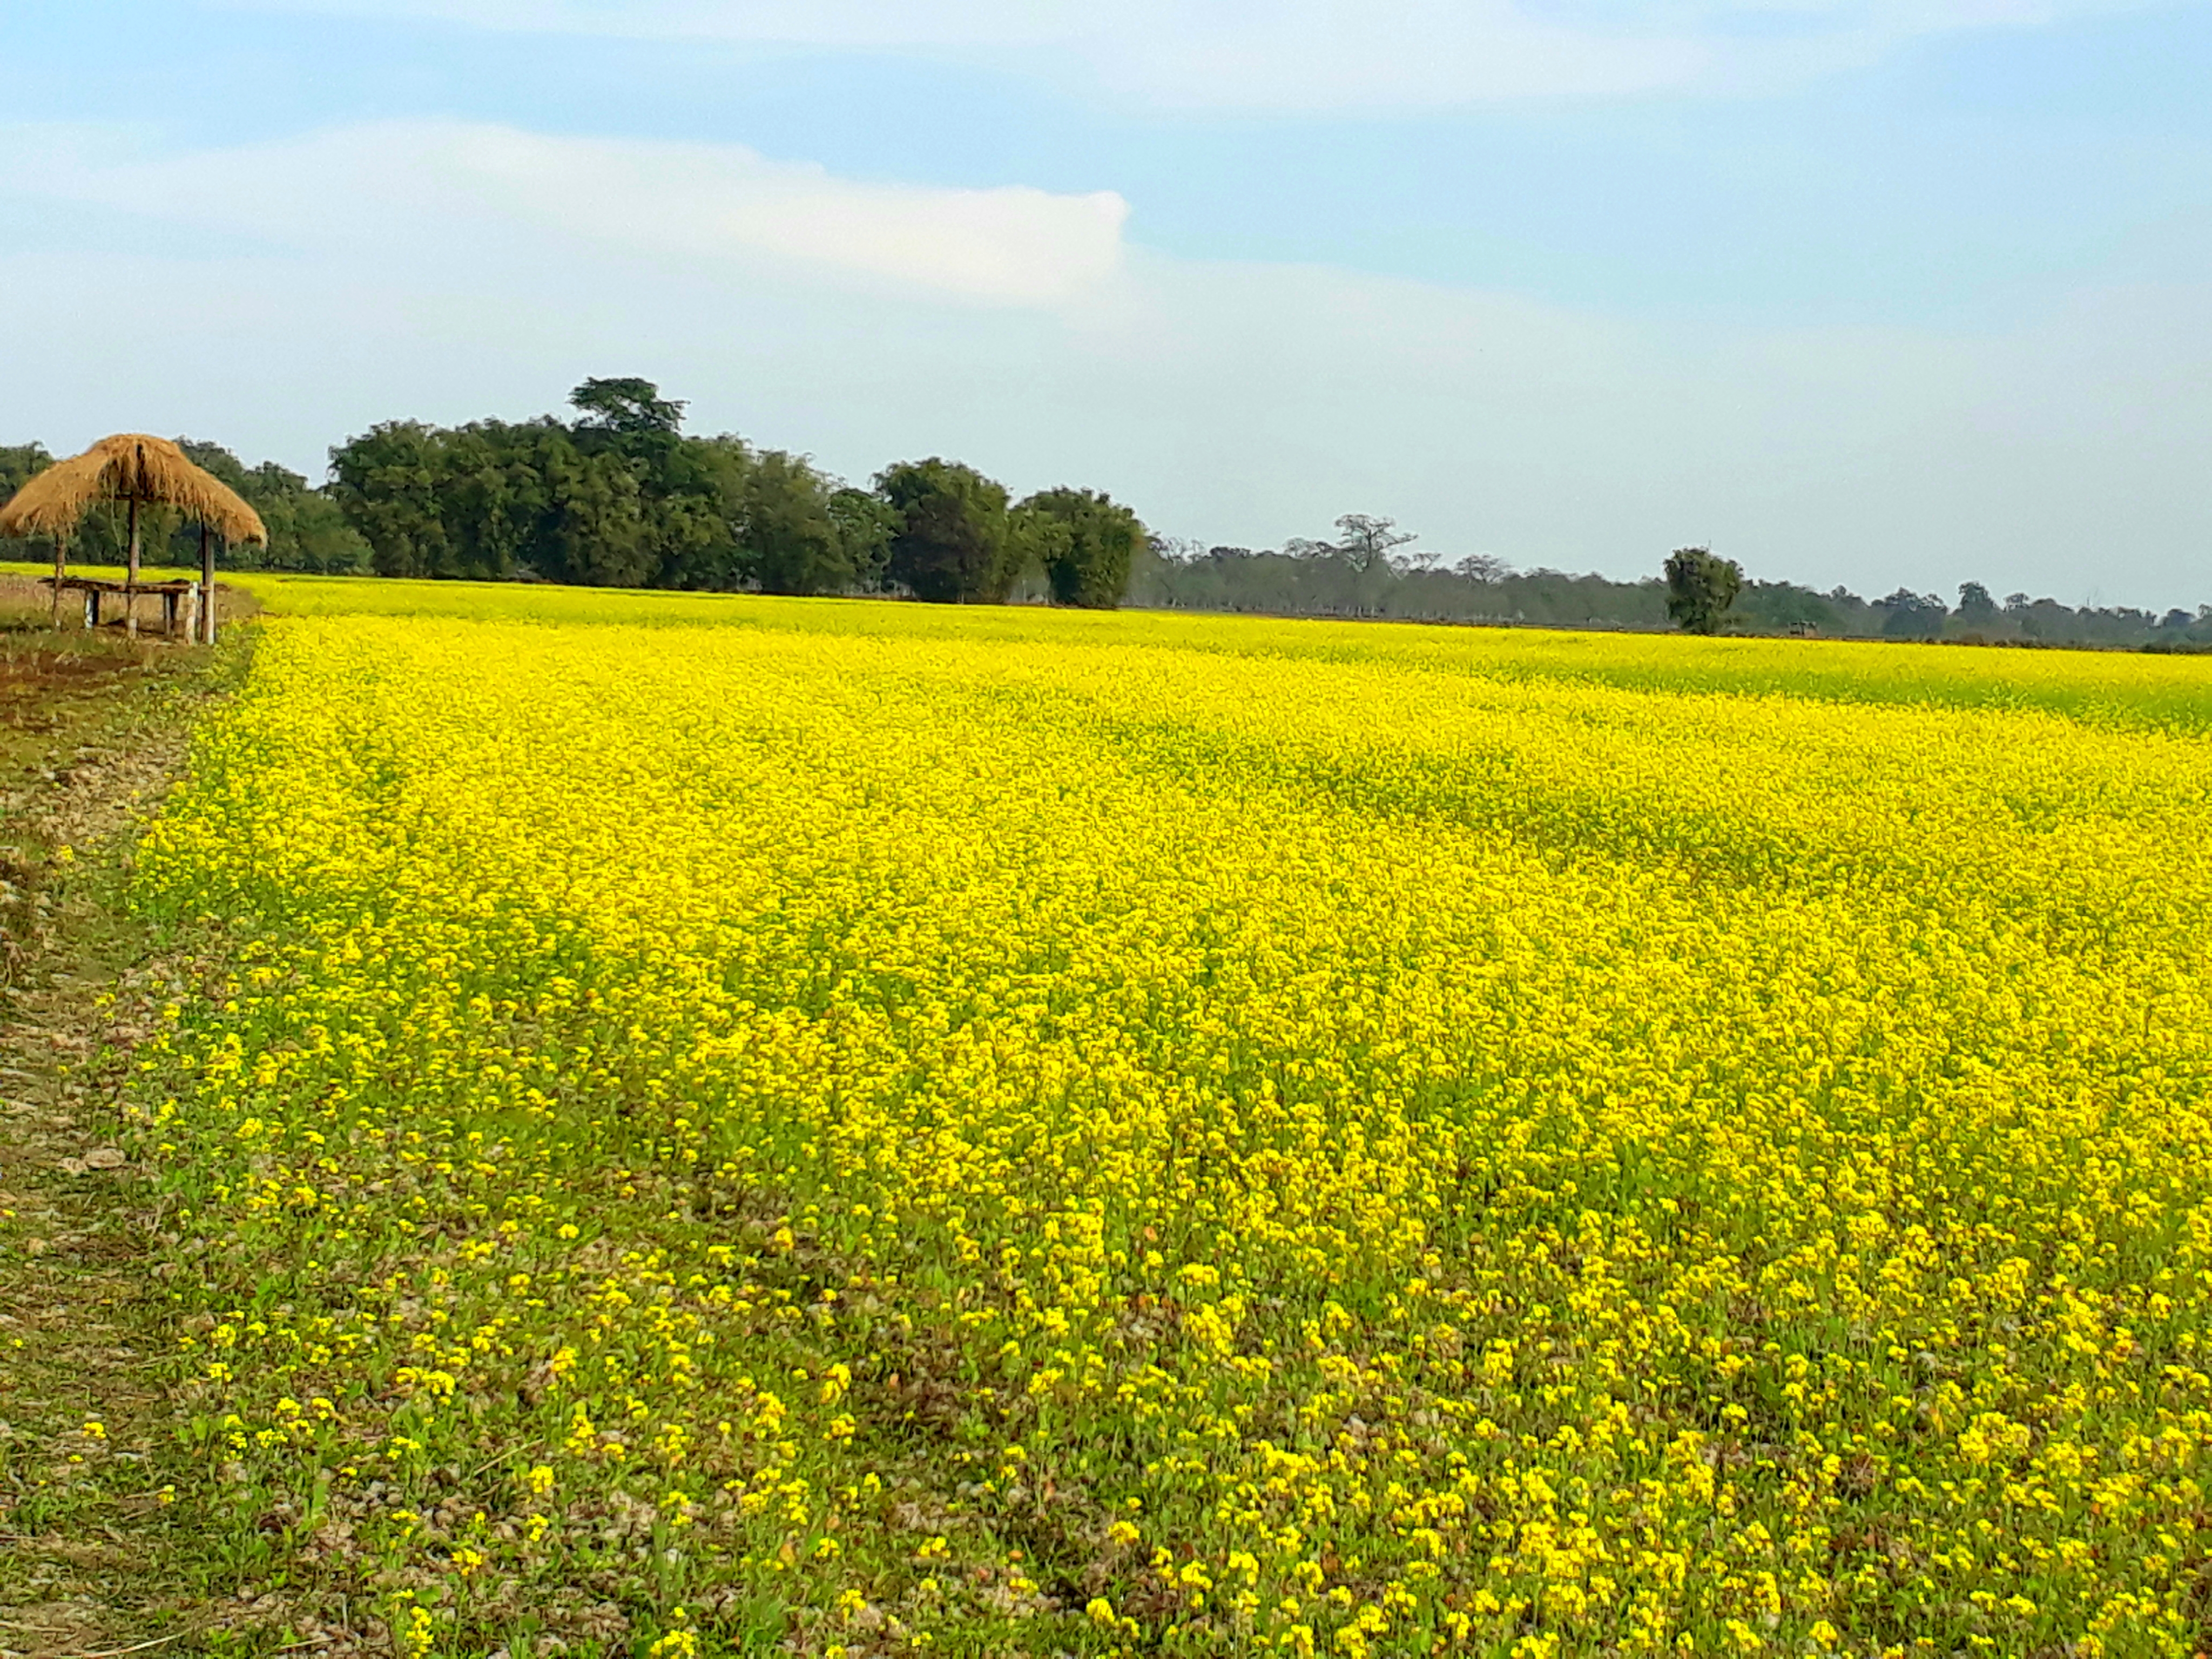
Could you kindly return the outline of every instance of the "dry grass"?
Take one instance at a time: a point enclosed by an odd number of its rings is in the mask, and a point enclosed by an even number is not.
[[[191,1628],[176,1550],[188,1534],[167,1492],[176,1449],[167,1403],[149,1367],[163,1350],[167,1288],[148,1273],[146,1254],[157,1223],[146,1183],[114,1149],[114,1092],[174,970],[147,961],[147,940],[113,903],[132,822],[155,800],[181,753],[176,690],[204,670],[204,654],[128,642],[113,635],[26,629],[15,617],[21,584],[9,579],[0,600],[0,1655],[34,1659],[109,1651]]]
[[[0,537],[70,536],[88,507],[103,501],[131,499],[172,507],[235,543],[266,544],[266,530],[255,510],[226,485],[190,460],[176,442],[143,434],[118,434],[100,441],[82,454],[58,463],[31,477],[0,510]]]

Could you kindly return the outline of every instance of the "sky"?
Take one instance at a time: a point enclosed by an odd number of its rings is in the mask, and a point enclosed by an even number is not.
[[[1759,578],[1953,595],[1958,585],[2160,609],[2212,601],[2212,5],[2103,0],[77,0],[0,7],[11,95],[0,131],[0,440],[70,451],[118,428],[191,434],[323,477],[330,447],[381,420],[533,416],[588,375],[645,375],[690,404],[690,427],[804,453],[856,481],[902,458],[957,457],[1023,491],[1065,483],[1108,489],[1167,537],[1258,547],[1327,534],[1342,513],[1390,514],[1436,554],[1636,577],[1685,543],[1708,544]]]

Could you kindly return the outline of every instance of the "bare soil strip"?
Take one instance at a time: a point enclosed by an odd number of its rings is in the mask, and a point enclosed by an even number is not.
[[[176,967],[154,959],[149,938],[125,916],[120,900],[135,830],[179,765],[190,705],[212,684],[207,653],[26,629],[0,614],[0,1659],[204,1650],[209,1595],[222,1593],[189,1548],[189,1490],[158,1370],[168,1345],[167,1291],[149,1258],[161,1222],[148,1184],[118,1148],[118,1091],[133,1049],[177,982]]]

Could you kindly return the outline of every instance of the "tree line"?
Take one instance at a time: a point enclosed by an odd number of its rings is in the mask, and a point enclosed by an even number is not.
[[[1289,540],[1278,550],[1157,541],[1139,558],[1130,584],[1130,602],[1150,607],[1263,614],[1583,629],[1799,633],[1833,637],[2116,647],[2159,650],[2212,649],[2212,605],[2156,611],[2131,607],[2074,606],[2017,592],[1998,600],[1978,581],[1961,585],[1957,602],[1901,587],[1881,599],[1864,599],[1840,585],[1824,592],[1791,582],[1756,580],[1706,549],[1680,549],[1649,578],[1622,580],[1544,568],[1522,570],[1488,553],[1452,560],[1410,546],[1416,539],[1386,520],[1355,514],[1340,520],[1335,538]]]
[[[1977,640],[2174,649],[2212,648],[2212,611],[2069,606],[2018,592],[1999,601],[1983,583],[1962,584],[1956,602],[1903,588],[1880,599],[1745,578],[1739,566],[1702,548],[1678,549],[1656,575],[1634,581],[1512,566],[1486,553],[1448,561],[1385,516],[1345,514],[1329,535],[1259,550],[1152,538],[1132,510],[1093,490],[1051,489],[1020,499],[972,467],[939,458],[892,464],[861,487],[830,476],[802,455],[684,431],[684,405],[644,379],[589,379],[570,394],[571,416],[441,427],[408,419],[381,423],[331,449],[328,482],[319,485],[273,462],[249,467],[221,445],[181,439],[187,453],[254,506],[270,530],[268,547],[223,549],[226,568],[799,594],[889,594],[952,604],[1041,599],[1093,608],[1118,605],[1261,614],[1607,629],[1812,633],[1841,637]],[[72,556],[94,564],[121,562],[126,533],[122,513],[94,510],[78,529]],[[149,563],[198,564],[197,529],[157,510],[144,523]],[[0,448],[0,500],[55,459],[36,443]],[[46,550],[0,542],[0,557],[39,559]]]
[[[1097,492],[1055,488],[1014,502],[1004,486],[962,464],[935,458],[891,465],[862,489],[825,474],[804,456],[756,447],[733,434],[697,438],[683,432],[684,405],[644,380],[587,380],[571,394],[574,420],[482,421],[448,429],[410,421],[384,423],[332,450],[328,495],[365,545],[371,571],[394,577],[537,580],[621,587],[753,591],[787,595],[899,592],[936,602],[1003,603],[1024,575],[1038,575],[1061,604],[1101,606],[1121,602],[1133,550],[1146,537],[1134,514]]]
[[[228,568],[791,594],[895,593],[943,603],[1004,603],[1027,580],[1060,604],[1098,608],[1120,604],[1146,531],[1133,512],[1100,492],[1058,487],[1014,501],[1005,487],[968,465],[937,458],[893,464],[861,489],[823,473],[805,457],[757,447],[732,434],[699,438],[683,432],[684,405],[642,379],[590,379],[571,393],[572,419],[484,420],[446,428],[409,419],[382,423],[334,448],[325,487],[270,463],[250,470],[221,447],[185,440],[186,453],[254,505],[270,532],[267,549],[225,549]],[[144,526],[151,561],[198,562],[197,532],[160,514]],[[121,515],[94,512],[79,530],[72,555],[92,563],[119,558]],[[0,497],[53,459],[40,445],[0,450]]]
[[[936,602],[1003,603],[1025,576],[1039,578],[1060,604],[1108,607],[1121,601],[1134,551],[1146,537],[1133,513],[1100,493],[1064,487],[1013,501],[1004,486],[965,465],[937,458],[893,464],[862,489],[825,474],[804,456],[756,447],[733,434],[697,438],[683,432],[684,405],[642,379],[593,379],[571,393],[574,420],[482,421],[448,429],[406,420],[382,424],[332,450],[329,496],[365,546],[368,569],[389,576],[497,580],[520,577],[581,585],[809,594],[897,592]]]

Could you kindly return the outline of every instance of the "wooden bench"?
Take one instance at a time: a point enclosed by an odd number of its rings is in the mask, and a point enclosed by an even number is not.
[[[123,598],[122,613],[111,626],[128,623],[138,594],[159,594],[162,603],[164,636],[173,637],[179,633],[179,608],[186,608],[185,632],[186,638],[197,637],[200,601],[200,583],[189,578],[130,583],[76,576],[39,578],[40,583],[58,590],[79,592],[83,595],[85,627],[94,629],[102,625],[102,596],[118,595]]]

